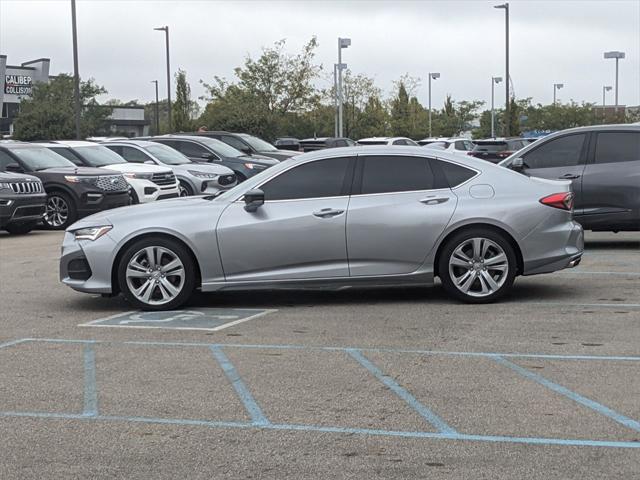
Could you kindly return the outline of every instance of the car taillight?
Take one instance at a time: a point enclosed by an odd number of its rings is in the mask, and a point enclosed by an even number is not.
[[[562,193],[556,193],[540,199],[540,203],[551,207],[569,211],[573,210],[574,198],[574,194],[570,192],[566,192]]]

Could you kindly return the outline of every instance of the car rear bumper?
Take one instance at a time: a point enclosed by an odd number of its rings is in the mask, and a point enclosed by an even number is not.
[[[532,275],[545,273],[549,273],[567,268],[571,268],[575,267],[580,263],[584,250],[584,233],[582,227],[575,220],[567,223],[565,227],[558,227],[537,233],[533,238],[528,238],[528,241],[533,241],[546,246],[546,252],[537,257],[524,258],[522,275]]]

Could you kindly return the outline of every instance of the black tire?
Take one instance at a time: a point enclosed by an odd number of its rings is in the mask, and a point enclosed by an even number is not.
[[[12,235],[23,235],[28,233],[33,230],[36,226],[38,222],[25,222],[23,223],[15,223],[7,225],[5,228],[7,232]]]
[[[186,182],[182,181],[179,182],[180,197],[184,197],[193,196],[194,194],[193,190],[190,185]]]
[[[195,290],[197,270],[191,254],[180,242],[169,238],[158,238],[146,237],[131,244],[121,256],[117,267],[118,281],[120,290],[127,301],[139,309],[150,311],[174,310],[188,301]],[[159,247],[169,251],[182,262],[184,273],[184,282],[178,294],[173,298],[165,303],[147,303],[137,298],[131,289],[127,280],[127,266],[134,256],[147,247]],[[161,295],[160,287],[152,285],[148,288],[155,289],[151,297]],[[133,279],[141,284],[147,279]],[[167,282],[170,276],[167,275]]]
[[[137,194],[133,188],[131,188],[129,192],[130,200],[130,205],[134,205],[139,204],[139,199],[137,195]]]
[[[459,232],[446,241],[440,251],[438,263],[438,274],[447,293],[451,296],[465,303],[480,304],[495,302],[508,293],[512,286],[517,273],[517,258],[513,247],[505,235],[488,228],[477,227]],[[459,266],[452,266],[453,274],[460,272],[459,280],[466,275],[465,268],[470,273],[467,279],[472,282],[468,286],[469,293],[465,293],[462,289],[457,286],[450,270],[450,260],[457,249],[473,239],[487,239],[490,250],[486,253],[499,252],[498,246],[503,251],[507,263],[503,276],[490,267],[484,267],[484,257],[473,258],[473,263],[463,267]],[[493,280],[500,279],[496,284],[500,286],[492,291],[486,279],[487,273]],[[470,291],[478,288],[482,290],[486,288],[490,293],[474,292]],[[497,256],[488,257],[488,263]],[[475,274],[475,281],[469,277]],[[483,258],[482,264],[478,258]]]
[[[235,171],[237,172],[234,172],[236,176],[236,179],[237,183],[235,184],[239,184],[245,181],[248,178],[243,174],[242,173]]]
[[[59,191],[53,191],[47,195],[47,205],[43,222],[46,229],[53,230],[63,230],[72,224],[77,220],[77,207],[73,198],[65,192]],[[66,216],[63,221],[59,221],[60,217],[57,217],[51,210],[54,204],[59,205],[63,204],[66,205]]]

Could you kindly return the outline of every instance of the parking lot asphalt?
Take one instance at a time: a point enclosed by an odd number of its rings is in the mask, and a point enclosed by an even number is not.
[[[62,234],[54,232],[36,232],[20,237],[0,236],[0,478],[469,478],[506,479],[637,478],[640,464],[640,234],[586,233],[586,253],[580,267],[553,274],[518,279],[512,294],[500,304],[469,306],[450,301],[440,287],[369,290],[258,292],[200,294],[176,317],[137,316],[121,298],[104,298],[74,292],[58,282],[57,264]]]

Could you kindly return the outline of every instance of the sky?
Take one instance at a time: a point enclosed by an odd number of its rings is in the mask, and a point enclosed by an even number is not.
[[[440,108],[449,93],[456,100],[480,100],[490,104],[492,75],[504,77],[504,11],[491,8],[501,2],[452,0],[394,1],[255,0],[251,1],[175,0],[77,0],[77,11],[80,76],[93,78],[110,92],[100,100],[114,98],[146,102],[154,100],[154,78],[160,81],[161,98],[166,96],[166,78],[164,34],[152,28],[169,25],[171,70],[185,69],[195,99],[206,93],[199,80],[211,83],[214,75],[233,79],[233,68],[242,65],[247,56],[258,57],[262,48],[284,38],[289,52],[296,53],[314,35],[319,41],[315,60],[324,66],[322,76],[316,83],[321,89],[332,85],[332,64],[337,62],[337,37],[351,37],[353,45],[343,51],[343,60],[353,72],[372,76],[387,96],[403,73],[422,79],[416,93],[423,105],[428,103],[428,73],[437,71],[442,77],[432,82],[432,106]],[[625,51],[626,58],[620,61],[619,104],[640,105],[640,0],[511,0],[510,5],[510,71],[516,97],[532,97],[534,103],[552,103],[554,83],[564,83],[557,99],[601,103],[603,85],[615,85],[615,60],[603,60],[603,52],[611,50]],[[42,57],[51,58],[51,74],[73,71],[70,0],[0,0],[0,51],[11,65]],[[495,87],[496,105],[505,102],[504,83]],[[614,103],[613,91],[607,94],[607,104]]]

